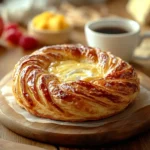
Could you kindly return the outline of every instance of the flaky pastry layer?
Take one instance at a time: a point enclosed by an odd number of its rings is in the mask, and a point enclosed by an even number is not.
[[[139,91],[139,80],[135,71],[133,67],[126,62],[108,52],[104,52],[99,49],[95,48],[87,47],[80,45],[56,45],[54,46],[45,47],[35,52],[30,55],[23,57],[16,65],[14,69],[13,80],[13,87],[12,87],[14,95],[18,104],[32,114],[40,117],[47,118],[55,120],[70,121],[82,121],[97,120],[105,118],[116,114],[125,109],[128,105],[134,101]],[[64,61],[68,61],[69,60],[73,60],[80,63],[80,62],[84,63],[95,64],[98,68],[98,73],[94,77],[88,78],[78,78],[72,79],[68,81],[62,82],[58,76],[52,71],[50,67],[52,63]]]

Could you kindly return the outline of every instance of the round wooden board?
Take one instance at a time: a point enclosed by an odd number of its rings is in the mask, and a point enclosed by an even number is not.
[[[43,142],[46,142],[51,144],[55,144],[72,146],[76,145],[81,146],[96,146],[107,143],[112,142],[110,143],[115,142],[121,140],[129,138],[129,137],[137,135],[139,133],[146,131],[150,128],[150,114],[149,116],[150,109],[150,105],[147,106],[140,109],[133,114],[121,120],[101,126],[91,128],[83,127],[67,126],[47,123],[41,124],[43,123],[33,123],[28,121],[22,116],[16,113],[7,103],[2,95],[0,95],[0,117],[1,123],[11,130],[25,137],[29,138]],[[141,84],[150,90],[150,84],[149,86],[150,81],[149,77],[148,77],[142,73],[138,73],[141,80]],[[9,73],[6,77],[4,77],[0,83],[0,86],[2,86],[9,81],[11,77]]]

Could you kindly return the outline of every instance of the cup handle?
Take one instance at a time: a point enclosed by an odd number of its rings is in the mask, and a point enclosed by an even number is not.
[[[149,38],[150,38],[150,32],[147,32],[145,33],[141,35],[140,34],[140,38],[139,45],[140,45],[144,39]]]
[[[144,40],[148,38],[150,38],[150,32],[146,32],[142,34],[141,34],[139,38],[138,46],[140,46],[143,41]],[[139,56],[134,56],[134,57],[142,60],[146,60],[150,58],[149,57],[145,57],[147,58]]]

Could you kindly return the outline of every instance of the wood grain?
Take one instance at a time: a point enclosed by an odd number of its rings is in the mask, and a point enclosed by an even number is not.
[[[45,150],[47,149],[40,148],[33,146],[22,144],[20,144],[12,142],[5,140],[0,139],[0,150],[28,150],[26,149],[31,150]]]
[[[13,132],[1,124],[0,125],[0,138],[6,140],[15,142],[20,143],[31,145],[32,145],[43,148],[52,150],[56,150],[57,149],[56,147],[49,144],[39,142],[34,140],[28,139]]]

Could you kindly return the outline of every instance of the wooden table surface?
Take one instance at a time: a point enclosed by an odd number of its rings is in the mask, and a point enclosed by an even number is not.
[[[71,147],[73,148],[62,147],[58,145],[56,146],[38,142],[20,136],[14,133],[6,128],[1,124],[0,125],[0,138],[3,139],[19,143],[22,143],[36,146],[51,150],[55,149],[66,150],[75,150],[80,149],[84,150],[93,149],[109,149],[120,150],[127,149],[138,150],[136,149],[149,150],[150,148],[150,132],[144,133],[142,134],[122,142],[112,144],[104,145],[100,147],[94,148],[93,147],[89,148],[77,148]],[[15,48],[10,48],[6,49],[2,47],[0,47],[0,79],[6,74],[12,70],[16,62],[23,56],[29,53],[31,52],[25,52],[19,48],[13,47]],[[132,17],[126,12],[125,7],[127,0],[111,0],[106,3],[106,5],[109,9],[109,13],[112,14],[128,18]],[[149,76],[150,76],[150,60],[143,60],[133,59],[132,64],[137,68]],[[73,34],[72,39],[73,43],[77,43],[86,44],[83,30],[74,30],[72,36]],[[150,30],[150,26],[142,26],[142,32],[149,30]],[[150,47],[150,41],[145,41],[148,46]],[[0,150],[2,150],[1,147],[0,145]],[[1,146],[1,141],[0,144]]]

